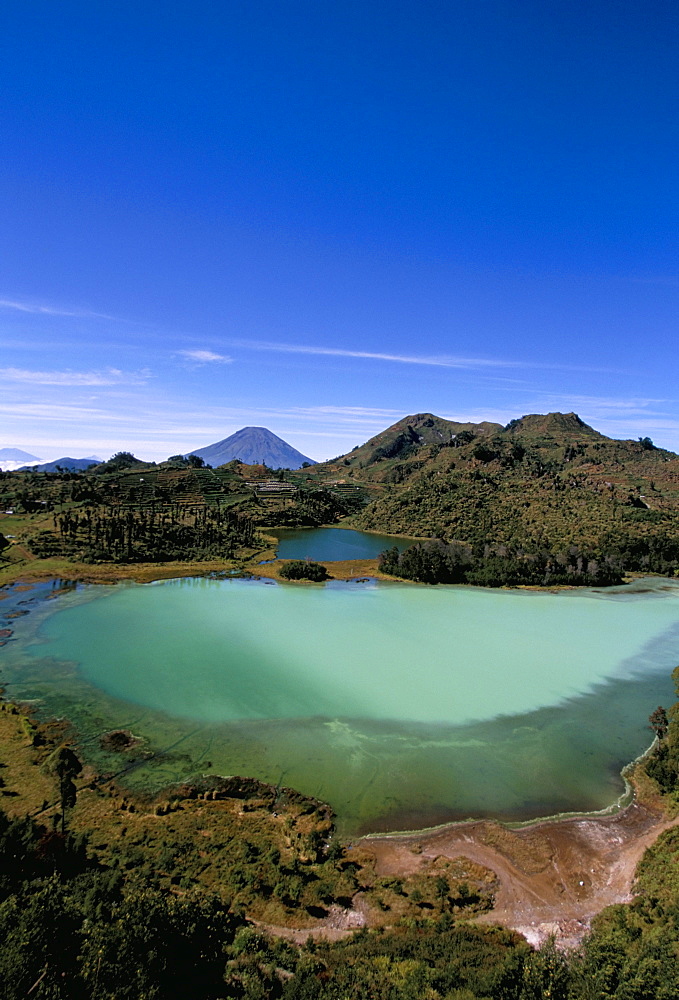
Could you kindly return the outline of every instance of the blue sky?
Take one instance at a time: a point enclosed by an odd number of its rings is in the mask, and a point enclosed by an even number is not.
[[[317,460],[343,453],[407,413],[427,411],[455,419],[507,421],[528,412],[572,411],[613,437],[651,436],[657,444],[679,450],[678,310],[679,12],[675,0],[464,0],[341,0],[235,0],[147,3],[6,1],[0,14],[2,118],[0,125],[0,447],[18,446],[42,458],[129,450],[155,461],[211,443],[247,424],[266,426]]]

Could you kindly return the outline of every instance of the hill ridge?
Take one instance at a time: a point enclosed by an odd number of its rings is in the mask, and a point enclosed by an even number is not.
[[[550,552],[566,556],[575,546],[594,560],[610,556],[631,571],[679,572],[679,455],[654,446],[650,439],[624,440],[610,438],[589,426],[575,412],[547,414],[527,414],[503,426],[489,422],[460,424],[431,414],[414,414],[403,418],[340,458],[314,467],[309,476],[318,482],[340,481],[364,489],[368,503],[351,519],[356,528],[463,543],[480,552]]]

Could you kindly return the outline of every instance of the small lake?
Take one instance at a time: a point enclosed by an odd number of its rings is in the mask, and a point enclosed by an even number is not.
[[[307,559],[325,561],[334,561],[376,558],[384,551],[395,546],[401,551],[413,544],[415,539],[392,536],[341,528],[325,527],[324,528],[290,529],[276,529],[270,531],[280,540],[277,549],[277,557],[283,559]]]
[[[103,751],[99,737],[111,728],[131,729],[154,755],[130,768],[124,780],[134,787],[155,788],[204,772],[248,775],[297,788],[331,803],[343,832],[414,828],[475,815],[517,819],[611,806],[624,790],[619,770],[649,745],[648,715],[658,705],[674,702],[670,673],[679,660],[679,584],[674,581],[640,581],[629,589],[544,593],[388,583],[335,583],[312,587],[243,580],[185,579],[153,584],[71,588],[52,601],[40,601],[41,587],[0,602],[0,617],[15,605],[32,613],[9,620],[15,634],[0,651],[1,678],[9,697],[32,699],[44,714],[72,719],[88,759],[107,772],[127,768],[127,758]]]

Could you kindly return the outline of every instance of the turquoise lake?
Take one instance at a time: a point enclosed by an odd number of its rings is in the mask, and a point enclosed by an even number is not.
[[[43,712],[72,719],[87,754],[105,771],[123,770],[125,761],[100,749],[99,737],[110,728],[125,727],[142,736],[152,757],[131,767],[123,780],[138,787],[155,787],[208,770],[224,774],[246,774],[293,787],[331,802],[344,832],[422,827],[451,819],[490,815],[515,820],[566,811],[602,809],[613,804],[623,791],[620,769],[649,745],[648,715],[657,705],[674,701],[670,672],[679,661],[679,585],[672,581],[641,581],[630,588],[552,593],[367,583],[294,586],[246,580],[185,579],[153,584],[76,588],[49,602],[28,597],[31,614],[14,620],[15,636],[0,652],[0,665],[9,696],[34,699]]]

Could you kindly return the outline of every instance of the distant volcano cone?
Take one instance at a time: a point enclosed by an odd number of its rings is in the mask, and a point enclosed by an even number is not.
[[[266,428],[260,427],[245,427],[230,436],[218,442],[190,452],[214,467],[238,460],[246,464],[262,464],[272,468],[298,469],[305,463],[316,464],[313,460],[302,454]]]

